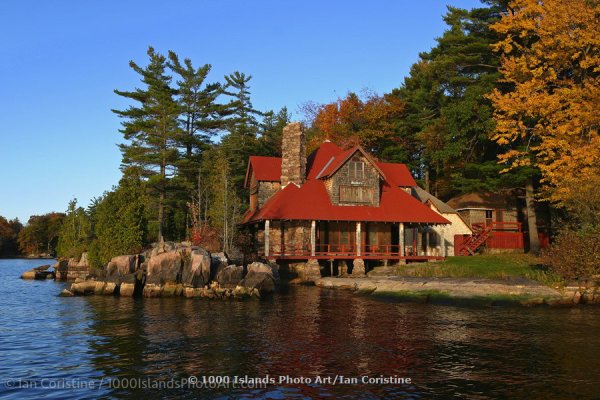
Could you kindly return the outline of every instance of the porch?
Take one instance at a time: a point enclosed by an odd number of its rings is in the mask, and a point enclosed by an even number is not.
[[[448,244],[443,238],[443,229],[441,234],[432,229],[433,225],[377,222],[345,221],[265,221],[264,229],[258,239],[258,255],[273,260],[304,260],[308,259],[329,260],[348,260],[353,259],[376,260],[418,261],[443,260],[447,253],[446,248]]]

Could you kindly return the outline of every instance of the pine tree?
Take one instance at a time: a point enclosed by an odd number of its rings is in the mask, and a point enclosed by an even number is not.
[[[262,113],[253,108],[249,83],[251,76],[237,71],[225,77],[226,83],[224,93],[232,97],[232,99],[228,104],[231,115],[228,119],[228,134],[223,137],[221,146],[228,161],[230,166],[232,179],[234,185],[234,189],[243,197],[243,183],[245,175],[248,157],[257,152],[257,134],[259,130],[259,125],[257,119]]]
[[[273,110],[264,113],[263,119],[261,125],[261,130],[258,142],[258,155],[269,156],[281,156],[281,145],[283,129],[291,120],[291,116],[286,107],[282,107],[276,114]]]
[[[179,145],[183,151],[183,156],[177,164],[179,176],[186,193],[178,198],[176,202],[178,210],[187,210],[187,203],[195,204],[196,212],[201,213],[204,208],[202,204],[206,192],[202,178],[206,175],[202,170],[201,166],[203,153],[211,148],[213,138],[216,134],[225,130],[229,122],[224,119],[232,113],[230,105],[218,103],[218,99],[223,93],[223,85],[217,82],[213,83],[206,83],[206,79],[211,69],[211,64],[205,64],[197,68],[194,67],[190,59],[184,59],[182,63],[176,53],[169,51],[169,68],[178,76],[176,98],[180,106],[179,126],[183,133]],[[199,221],[203,219],[201,214],[197,215],[186,215],[186,222]]]
[[[130,61],[131,68],[141,76],[141,80],[145,87],[130,92],[115,90],[115,93],[139,103],[137,106],[131,106],[125,110],[112,110],[120,117],[124,119],[121,131],[128,143],[119,145],[123,155],[122,170],[132,169],[148,180],[148,185],[151,190],[158,195],[157,209],[158,219],[158,241],[164,240],[165,201],[168,188],[169,180],[176,172],[176,166],[180,158],[178,147],[182,137],[182,133],[178,123],[178,119],[181,109],[174,97],[177,92],[170,86],[172,78],[166,74],[167,63],[165,57],[155,52],[151,46],[148,50],[149,62],[145,68],[138,66],[134,61]]]
[[[505,8],[499,1],[491,1],[489,7],[467,10],[451,7],[444,18],[448,28],[431,51],[420,54],[420,60],[412,66],[410,74],[399,89],[391,93],[406,102],[406,117],[399,122],[399,138],[409,143],[415,141],[420,144],[418,148],[421,167],[420,176],[425,179],[428,175],[432,182],[432,191],[439,196],[448,197],[457,192],[489,189],[491,183],[500,183],[496,178],[501,168],[497,166],[495,157],[499,146],[488,137],[494,128],[491,102],[484,97],[498,85],[499,71],[499,57],[490,46],[498,40],[498,35],[489,27],[497,21]]]

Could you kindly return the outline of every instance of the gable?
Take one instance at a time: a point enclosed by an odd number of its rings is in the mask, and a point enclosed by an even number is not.
[[[380,200],[380,191],[381,177],[376,167],[360,152],[355,152],[350,158],[346,158],[343,164],[337,168],[337,170],[327,178],[323,179],[331,200],[332,204],[344,206],[379,206]]]
[[[279,182],[281,175],[281,157],[250,156],[247,169],[244,187],[248,187],[251,182],[253,176],[258,181],[262,181]]]
[[[366,160],[366,161],[376,169],[382,179],[386,179],[385,175],[370,155],[359,146],[354,147],[342,152],[335,156],[331,158],[321,171],[317,174],[316,179],[326,178],[331,176],[336,173],[339,169],[347,163],[350,158],[354,157],[356,153],[360,153]]]

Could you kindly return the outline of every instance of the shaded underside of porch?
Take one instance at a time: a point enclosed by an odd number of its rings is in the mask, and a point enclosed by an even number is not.
[[[412,261],[444,260],[447,244],[441,235],[433,229],[434,224],[414,223],[402,223],[351,221],[296,221],[268,220],[261,224],[256,224],[254,231],[257,255],[274,260],[348,260],[352,259]]]

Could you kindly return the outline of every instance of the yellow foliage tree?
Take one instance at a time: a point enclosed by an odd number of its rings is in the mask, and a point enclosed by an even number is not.
[[[502,54],[501,69],[504,87],[494,90],[490,97],[495,109],[494,117],[497,125],[493,138],[497,143],[506,146],[507,151],[499,156],[499,161],[506,164],[508,169],[532,164],[540,169],[545,187],[545,198],[567,207],[577,182],[596,180],[600,173],[600,111],[600,37],[598,33],[600,14],[599,2],[583,0],[512,0],[509,5],[508,12],[492,28],[504,38],[494,46]]]

